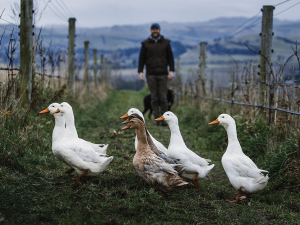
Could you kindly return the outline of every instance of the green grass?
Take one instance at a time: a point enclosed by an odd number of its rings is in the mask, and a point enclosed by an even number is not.
[[[142,101],[147,92],[144,88],[141,92],[125,91],[112,91],[104,102],[95,101],[83,107],[76,102],[72,102],[79,136],[87,140],[97,143],[109,143],[108,154],[113,155],[114,158],[107,171],[98,178],[86,178],[82,185],[73,184],[72,178],[76,177],[76,173],[69,175],[63,174],[68,167],[56,159],[51,152],[51,138],[54,121],[53,116],[30,113],[24,126],[20,129],[18,125],[21,119],[16,114],[3,120],[0,161],[0,223],[7,224],[300,224],[300,195],[298,191],[286,187],[284,177],[280,175],[270,181],[267,187],[260,193],[254,195],[249,201],[245,201],[234,204],[227,203],[226,199],[235,199],[235,191],[229,182],[221,164],[221,158],[226,148],[227,139],[225,129],[220,126],[208,126],[207,123],[213,120],[224,109],[218,106],[208,114],[194,107],[182,106],[174,108],[174,112],[179,118],[179,123],[183,137],[188,147],[203,157],[208,158],[216,165],[207,178],[201,181],[199,189],[188,188],[174,192],[165,200],[160,199],[161,193],[153,191],[136,173],[132,165],[132,160],[135,153],[134,144],[134,132],[130,130],[118,133],[123,126],[122,121],[119,117],[123,115],[133,106],[142,110]],[[279,154],[269,153],[267,149],[269,131],[262,121],[252,125],[259,128],[261,132],[254,131],[247,134],[247,126],[238,124],[238,136],[246,153],[264,170],[274,164],[274,171],[278,171],[278,165],[283,161]],[[146,120],[148,128],[152,135],[168,147],[170,132],[168,127],[156,127]],[[281,145],[281,154],[287,153],[285,148],[292,149],[293,140],[290,145]],[[46,107],[48,103],[40,103],[38,111]]]

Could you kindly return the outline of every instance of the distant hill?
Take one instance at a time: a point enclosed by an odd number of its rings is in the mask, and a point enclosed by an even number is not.
[[[238,55],[243,58],[254,55],[246,49],[243,43],[246,43],[255,50],[259,50],[260,40],[260,24],[251,28],[245,30],[234,36],[233,35],[241,29],[234,30],[239,26],[250,18],[238,17],[231,18],[219,18],[205,22],[181,23],[174,23],[160,22],[162,29],[161,33],[167,38],[173,40],[171,42],[175,57],[181,56],[183,62],[189,64],[198,63],[199,51],[199,43],[206,40],[208,43],[207,49],[210,55],[214,55],[215,60],[217,55],[222,58],[228,54]],[[119,63],[126,67],[135,67],[137,62],[141,42],[148,37],[150,33],[149,28],[150,24],[144,24],[140,25],[127,25],[107,27],[92,28],[76,27],[76,52],[78,60],[83,61],[83,41],[90,40],[90,49],[97,48],[99,53],[105,54],[105,57],[112,61],[112,55],[118,58]],[[274,46],[275,54],[279,53],[285,57],[282,50],[290,49],[290,45],[296,41],[296,37],[300,37],[300,23],[292,21],[282,21],[274,18]],[[43,27],[41,33],[46,47],[51,41],[53,49],[61,48],[67,51],[68,37],[68,30],[67,26],[55,26],[53,27]],[[0,62],[5,63],[5,51],[0,51]],[[7,45],[7,39],[4,39],[0,47],[1,49]],[[35,34],[39,34],[39,28],[36,28]],[[11,25],[7,25],[7,28],[12,29]],[[90,58],[92,58],[92,51],[90,51]]]
[[[255,60],[259,62],[260,56],[250,51],[245,45],[245,44],[255,52],[259,52],[260,48],[261,40],[259,35],[255,35],[246,35],[241,37],[228,39],[209,42],[207,46],[207,63],[217,65],[215,64],[233,63],[233,60],[240,63],[250,60]],[[291,46],[295,47],[296,40],[300,41],[300,37],[296,38],[290,37],[273,36],[272,47],[273,51],[272,56],[272,61],[275,63],[281,63],[285,61],[289,56],[293,54]],[[181,60],[181,64],[186,64],[190,65],[199,63],[199,57],[200,47],[198,46],[188,50],[180,56]],[[295,62],[294,58],[291,62]]]
[[[233,37],[232,34],[241,29],[239,29],[232,33],[237,27],[248,20],[250,18],[237,17],[232,18],[219,18],[205,22],[183,23],[173,23],[161,22],[162,31],[161,32],[165,37],[175,41],[181,42],[184,45],[198,45],[200,42],[205,41],[210,42],[216,39],[221,39]],[[91,28],[76,27],[76,45],[79,49],[83,47],[83,41],[88,40],[91,42],[91,47],[106,51],[109,50],[133,48],[140,47],[140,42],[147,38],[150,34],[150,24],[144,24],[140,25],[127,25],[107,27]],[[274,29],[275,36],[292,37],[296,37],[300,36],[300,21],[295,22],[291,21],[282,21],[274,18]],[[42,33],[45,39],[49,41],[52,35],[53,44],[63,44],[67,43],[67,35],[68,28],[63,26],[58,27],[48,28],[49,27],[43,28]],[[247,29],[240,33],[234,37],[246,36],[244,35],[255,34],[259,35],[261,29],[259,23],[257,26]]]

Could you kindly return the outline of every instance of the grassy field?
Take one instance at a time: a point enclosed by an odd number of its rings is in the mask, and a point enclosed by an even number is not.
[[[74,184],[71,178],[76,177],[76,173],[69,175],[63,174],[68,167],[53,156],[51,149],[51,137],[54,124],[54,119],[52,115],[38,115],[39,110],[46,108],[49,104],[43,103],[36,109],[36,113],[32,113],[25,119],[12,114],[10,118],[2,119],[0,151],[0,223],[5,224],[300,224],[300,197],[299,190],[286,185],[290,181],[282,174],[271,179],[268,185],[261,193],[254,195],[250,200],[237,203],[227,203],[226,199],[235,199],[235,191],[229,182],[221,164],[221,158],[226,148],[227,135],[224,128],[220,126],[208,126],[207,123],[215,119],[223,109],[213,110],[208,114],[196,108],[184,106],[174,108],[174,113],[178,116],[182,134],[188,147],[203,157],[208,158],[216,165],[207,178],[201,181],[199,189],[188,188],[174,192],[165,200],[160,199],[161,193],[153,191],[136,173],[132,165],[132,160],[135,153],[134,144],[134,132],[130,130],[120,131],[123,126],[122,121],[119,117],[123,115],[132,107],[142,109],[142,99],[147,92],[144,88],[141,92],[125,91],[111,91],[106,99],[101,102],[96,100],[80,106],[77,102],[72,102],[79,136],[87,140],[97,143],[109,143],[107,154],[115,156],[107,171],[98,178],[86,178],[82,185]],[[271,131],[261,122],[257,122],[255,131],[249,131],[244,124],[238,125],[238,135],[245,152],[263,169],[273,169],[276,175],[276,161],[278,154],[267,153],[265,147],[268,143],[268,135]],[[167,147],[169,142],[170,132],[168,127],[156,127],[146,120],[149,130],[153,136]],[[284,145],[287,151],[279,150],[285,154],[295,151],[294,139]],[[26,125],[19,130],[19,122],[26,120]]]

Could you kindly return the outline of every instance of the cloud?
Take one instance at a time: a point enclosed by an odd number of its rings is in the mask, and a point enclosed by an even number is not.
[[[275,5],[283,0],[273,1],[275,0],[239,0],[211,0],[207,1],[201,0],[147,0],[93,0],[87,0],[83,1],[75,0],[51,0],[42,17],[38,24],[41,26],[55,24],[68,25],[67,18],[75,16],[77,20],[77,26],[92,27],[98,27],[129,24],[141,24],[150,23],[156,21],[179,22],[194,22],[205,21],[220,17],[251,17],[258,13],[263,5]],[[298,13],[300,5],[298,5],[279,15],[275,18],[289,20],[300,20],[300,14]],[[8,19],[11,14],[10,6],[14,1],[4,1],[1,6],[6,9],[3,17]],[[275,13],[279,12],[296,3],[291,1],[280,5],[275,9]],[[46,0],[39,0],[39,9],[41,12],[46,3]],[[67,7],[66,9],[60,1],[63,1]],[[70,10],[73,14],[69,13]]]

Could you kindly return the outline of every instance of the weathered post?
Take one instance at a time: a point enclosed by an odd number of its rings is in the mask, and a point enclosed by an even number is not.
[[[110,86],[111,84],[111,64],[106,58],[107,68],[107,85]]]
[[[176,67],[175,65],[176,77],[175,84],[177,95],[177,107],[179,104],[179,102],[181,98],[180,96],[183,94],[182,89],[182,82],[180,68],[180,57],[177,57],[176,60]]]
[[[271,106],[273,103],[268,101],[269,97],[268,88],[266,84],[266,82],[270,81],[271,67],[271,55],[272,47],[273,25],[273,10],[276,8],[273,6],[263,6],[262,13],[263,11],[262,22],[261,38],[260,63],[260,71],[259,76],[260,74],[260,99],[259,97],[260,104]]]
[[[206,50],[207,42],[201,42],[200,45],[200,65],[199,63],[200,70],[200,74],[199,76],[202,88],[202,95],[206,96],[205,82],[206,76],[205,72],[206,68]]]
[[[87,94],[89,91],[89,64],[88,60],[89,52],[89,41],[85,41],[84,44],[84,86],[86,86]]]
[[[210,87],[211,91],[210,89],[211,93],[211,97],[213,98],[214,96],[214,92],[213,94],[214,88],[214,71],[215,70],[211,69],[211,74]]]
[[[104,62],[104,81],[105,85],[108,85],[108,79],[109,67],[107,59],[105,57]]]
[[[104,81],[104,56],[102,53],[100,56],[100,81],[103,85]]]
[[[94,78],[95,86],[97,89],[98,83],[98,78],[97,74],[98,72],[97,57],[97,49],[93,49],[93,53],[94,65],[93,67],[94,71]]]
[[[300,160],[300,132],[299,130],[297,134],[298,140],[298,157]]]
[[[68,37],[69,42],[68,43],[68,87],[74,98],[75,94],[75,88],[74,84],[75,80],[74,71],[74,64],[75,46],[75,23],[76,19],[74,18],[69,18],[69,33]]]
[[[231,93],[231,103],[230,114],[233,114],[234,100],[234,95],[235,89],[234,87],[235,83],[234,85],[235,81],[235,74],[232,70],[232,78]]]
[[[21,5],[20,22],[20,72],[21,88],[22,98],[21,96],[22,105],[29,103],[31,99],[32,87],[32,55],[33,37],[32,39],[33,33],[33,23],[32,25],[33,17],[33,0],[21,0],[20,5]]]
[[[62,78],[60,72],[60,64],[62,60],[61,56],[61,52],[59,49],[58,53],[57,64],[56,62],[58,69],[58,78],[57,76],[58,80],[58,87],[59,85],[58,89],[60,89],[62,85],[61,84],[61,80]]]

